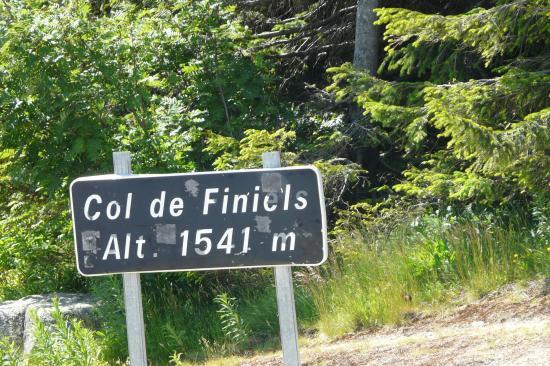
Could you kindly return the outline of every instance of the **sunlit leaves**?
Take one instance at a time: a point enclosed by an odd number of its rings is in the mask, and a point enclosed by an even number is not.
[[[207,136],[214,134],[240,140],[248,128],[266,128],[284,109],[273,96],[277,90],[270,64],[261,58],[244,55],[246,29],[236,20],[235,7],[218,0],[158,2],[138,2],[128,1],[94,2],[75,0],[59,2],[9,1],[0,6],[0,141],[0,216],[12,201],[12,219],[1,222],[0,253],[6,243],[17,243],[17,256],[35,250],[35,246],[44,245],[49,248],[34,256],[38,262],[44,256],[51,256],[47,263],[59,260],[58,256],[65,255],[64,260],[72,261],[67,251],[72,249],[71,237],[58,237],[54,222],[68,224],[68,185],[76,176],[112,172],[111,156],[112,150],[127,150],[133,153],[133,172],[182,172],[211,169],[216,153],[207,149]],[[55,199],[61,209],[52,213],[50,222],[39,221],[37,216],[21,216],[25,212],[38,212],[45,202]],[[19,271],[8,267],[8,261],[0,261],[0,273],[10,270],[13,278],[22,278],[25,268],[33,268],[32,260]],[[19,222],[36,225],[35,235],[20,233]],[[60,281],[51,280],[49,289],[69,283],[75,278],[59,277]],[[29,281],[28,289],[39,282]]]

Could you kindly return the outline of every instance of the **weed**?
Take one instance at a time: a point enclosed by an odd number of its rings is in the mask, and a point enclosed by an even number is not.
[[[236,299],[227,295],[227,293],[221,293],[213,300],[220,306],[217,311],[224,333],[226,341],[232,346],[230,348],[236,349],[241,345],[249,338],[249,329],[237,312]]]
[[[22,361],[20,356],[20,352],[18,348],[13,341],[6,337],[0,337],[0,364],[4,366],[18,366],[22,365]]]
[[[28,365],[53,365],[76,366],[107,366],[101,347],[100,339],[102,334],[91,330],[84,327],[81,321],[73,319],[65,319],[59,308],[58,300],[54,299],[54,310],[50,313],[54,324],[48,325],[42,322],[34,311],[33,316],[36,325],[35,334],[35,344],[28,358]]]

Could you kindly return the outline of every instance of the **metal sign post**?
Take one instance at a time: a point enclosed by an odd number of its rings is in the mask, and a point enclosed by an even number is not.
[[[279,318],[280,332],[284,364],[286,366],[300,366],[300,361],[298,343],[298,334],[295,305],[292,278],[291,266],[280,266],[274,268],[275,277],[277,302]],[[264,168],[280,168],[280,152],[267,152],[262,155],[263,165]]]
[[[143,318],[142,298],[140,280],[140,273],[123,273],[124,297],[126,316],[128,347],[131,366],[147,366],[144,319]],[[131,175],[131,156],[129,152],[113,152],[114,173],[120,175]]]

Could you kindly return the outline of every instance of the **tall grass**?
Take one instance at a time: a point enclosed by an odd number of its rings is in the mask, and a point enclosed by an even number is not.
[[[107,366],[99,339],[101,334],[85,327],[81,321],[73,319],[66,319],[59,309],[58,299],[54,299],[54,310],[50,313],[54,323],[51,325],[44,324],[35,313],[33,315],[36,328],[34,333],[35,337],[35,343],[30,354],[25,358],[29,365],[55,365],[78,366]]]
[[[185,355],[187,359],[196,360],[204,358],[205,346],[215,340],[223,338],[223,332],[216,313],[217,307],[213,300],[214,295],[200,293],[201,284],[194,282],[201,276],[185,273],[178,276],[171,274],[154,274],[142,276],[142,283],[143,303],[146,337],[147,355],[151,365],[164,365],[170,356],[176,351]],[[127,355],[127,341],[122,282],[118,275],[99,279],[93,284],[94,295],[101,300],[97,313],[102,331],[105,335],[104,349],[108,358],[112,360],[124,360]]]
[[[191,361],[196,361],[259,349],[272,349],[278,347],[278,334],[279,330],[274,282],[272,269],[221,271],[206,273],[191,272],[142,275],[143,304],[146,330],[147,353],[151,365],[165,365],[170,357],[176,357]],[[110,360],[125,360],[127,353],[127,345],[122,286],[119,276],[112,276],[96,280],[92,287],[101,304],[97,314],[100,319],[102,331],[105,335],[104,352]],[[297,313],[306,325],[316,321],[316,311],[309,292],[297,285],[295,294]]]
[[[507,282],[531,277],[537,274],[550,275],[550,251],[548,226],[531,229],[524,217],[518,214],[512,219],[498,219],[487,216],[464,215],[460,218],[433,215],[409,220],[398,220],[388,229],[375,226],[365,229],[357,228],[335,238],[329,262],[318,269],[298,269],[294,272],[296,305],[300,330],[319,330],[331,337],[367,326],[400,323],[419,310],[448,302],[464,291],[472,296],[479,296]],[[271,268],[258,270],[150,274],[142,276],[148,357],[151,365],[180,364],[225,356],[279,348],[279,330],[274,282]],[[108,360],[126,360],[126,335],[121,282],[119,276],[99,279],[92,287],[103,304],[99,312],[102,320],[103,353]]]
[[[324,333],[334,336],[365,326],[398,323],[421,307],[442,303],[451,299],[460,291],[465,291],[473,296],[479,296],[509,281],[520,280],[537,274],[550,275],[550,249],[544,235],[534,235],[523,220],[517,218],[507,221],[476,217],[465,219],[452,219],[429,216],[411,223],[404,223],[389,231],[366,231],[356,230],[336,240],[328,276],[322,281],[311,281],[309,287],[319,314],[318,327]]]

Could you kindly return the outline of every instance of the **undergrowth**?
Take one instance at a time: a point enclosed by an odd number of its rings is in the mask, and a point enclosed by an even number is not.
[[[18,366],[21,364],[20,353],[18,348],[13,341],[6,337],[0,337],[0,357],[1,365],[6,366]]]
[[[278,334],[279,330],[275,290],[272,268],[254,270],[149,274],[141,275],[147,349],[147,355],[151,365],[165,365],[168,359],[198,362],[210,358],[242,353],[260,349],[271,350],[279,347]],[[102,331],[105,335],[103,347],[108,359],[115,360],[122,360],[126,358],[127,352],[122,283],[120,276],[111,276],[96,279],[92,287],[101,304],[97,312]],[[298,284],[295,288],[295,296],[297,312],[302,324],[311,324],[316,318],[316,311],[309,292]]]
[[[107,366],[113,363],[107,363],[101,341],[103,333],[89,329],[79,320],[66,318],[60,311],[58,300],[53,300],[54,309],[50,314],[53,322],[44,322],[38,316],[36,311],[31,314],[34,326],[34,346],[29,354],[23,355],[13,341],[7,338],[0,338],[0,364],[4,366],[41,366],[45,365],[80,366]]]
[[[365,327],[401,323],[414,313],[455,301],[460,293],[478,297],[508,282],[550,275],[550,232],[545,220],[541,225],[528,225],[529,220],[520,214],[503,217],[484,215],[437,215],[433,214],[395,222],[389,228],[377,226],[340,231],[332,241],[329,263],[317,268],[304,268],[294,271],[295,297],[299,328],[302,333],[319,331],[329,336],[335,336]],[[255,353],[279,348],[276,296],[271,269],[258,270],[148,274],[142,276],[143,297],[146,327],[147,352],[150,365],[185,365],[210,359]],[[12,366],[45,364],[78,365],[125,364],[127,356],[126,333],[121,276],[110,276],[94,280],[92,287],[101,304],[97,311],[101,332],[88,330],[78,321],[65,319],[55,307],[53,327],[38,322],[36,347],[24,359],[15,345],[7,339],[0,339],[0,358],[3,364]]]
[[[336,240],[328,274],[321,281],[310,281],[309,285],[319,316],[317,326],[323,333],[333,336],[368,326],[400,323],[410,314],[422,308],[449,302],[463,291],[473,297],[481,296],[505,283],[531,277],[537,274],[550,275],[550,247],[548,241],[548,227],[537,233],[530,229],[526,220],[519,215],[512,219],[497,219],[482,216],[462,217],[447,216],[443,217],[433,215],[416,218],[410,222],[405,222],[390,231],[354,230]]]

